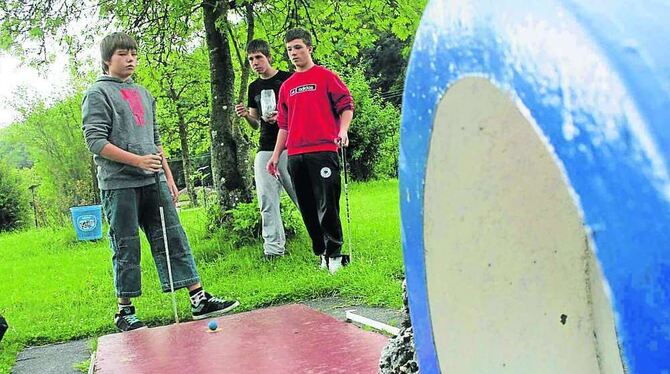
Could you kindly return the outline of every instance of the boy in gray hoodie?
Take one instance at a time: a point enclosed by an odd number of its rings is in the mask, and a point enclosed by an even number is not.
[[[145,88],[134,83],[131,77],[137,64],[137,44],[130,36],[118,32],[105,36],[100,45],[103,74],[86,92],[82,104],[83,129],[88,148],[94,155],[104,211],[108,221],[110,246],[113,252],[112,260],[114,284],[118,300],[118,310],[114,319],[116,327],[123,332],[146,327],[137,317],[130,298],[141,296],[140,244],[139,227],[143,230],[149,242],[163,291],[170,292],[170,288],[161,221],[159,213],[159,202],[164,206],[165,221],[174,289],[188,288],[190,296],[193,318],[200,319],[217,316],[233,309],[239,305],[238,301],[225,300],[211,295],[203,290],[186,235],[180,223],[174,204],[177,198],[178,190],[167,162],[163,155],[158,129],[155,123],[155,100]],[[154,173],[160,173],[160,186],[155,183]]]

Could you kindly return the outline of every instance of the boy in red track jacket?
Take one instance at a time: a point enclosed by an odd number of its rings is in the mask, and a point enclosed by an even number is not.
[[[339,217],[339,202],[341,191],[339,171],[340,167],[337,152],[339,146],[348,147],[348,131],[353,115],[354,104],[349,90],[336,74],[323,67],[314,64],[311,55],[313,49],[309,32],[302,29],[294,29],[287,32],[285,39],[288,54],[297,71],[282,85],[279,95],[277,120],[279,131],[273,155],[267,164],[268,173],[277,176],[277,160],[285,147],[288,151],[288,170],[296,192],[299,208],[311,240],[314,253],[321,256],[321,268],[327,268],[332,274],[344,266],[341,248],[343,241],[342,227]]]

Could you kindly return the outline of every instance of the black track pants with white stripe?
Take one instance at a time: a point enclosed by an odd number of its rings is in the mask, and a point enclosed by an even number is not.
[[[340,168],[337,152],[315,152],[288,156],[288,169],[296,194],[300,211],[305,225],[312,241],[313,252],[317,255],[324,254],[329,257],[335,257],[340,256],[343,239],[342,228],[339,213],[339,202],[341,193]]]

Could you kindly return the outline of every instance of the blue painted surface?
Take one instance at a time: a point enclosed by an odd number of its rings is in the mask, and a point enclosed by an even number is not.
[[[510,95],[529,118],[536,123],[560,161],[575,192],[586,223],[592,230],[598,258],[611,291],[618,333],[626,365],[631,373],[668,373],[670,369],[670,183],[668,164],[670,160],[670,18],[670,2],[655,0],[632,4],[624,0],[558,1],[432,0],[426,9],[416,37],[405,86],[400,147],[400,190],[403,245],[412,317],[420,367],[426,373],[439,372],[439,365],[434,346],[426,288],[423,233],[424,177],[435,108],[447,88],[465,76],[485,77]]]

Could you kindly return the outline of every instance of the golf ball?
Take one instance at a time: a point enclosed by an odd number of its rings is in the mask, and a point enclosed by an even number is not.
[[[208,328],[213,331],[217,329],[218,327],[218,325],[216,321],[215,320],[211,320],[208,325]]]

